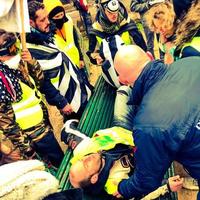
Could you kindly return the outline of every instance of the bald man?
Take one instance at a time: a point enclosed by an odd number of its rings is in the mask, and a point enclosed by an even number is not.
[[[133,125],[133,137],[136,147],[135,157],[136,165],[134,173],[130,178],[122,180],[118,186],[118,191],[114,194],[117,198],[123,196],[126,200],[135,197],[140,197],[152,191],[160,185],[165,173],[173,161],[176,160],[184,166],[193,178],[197,179],[199,185],[200,183],[200,103],[199,99],[200,89],[200,57],[192,57],[182,59],[170,65],[166,65],[158,60],[152,62],[143,50],[136,46],[131,45],[129,46],[122,46],[117,53],[115,59],[114,64],[115,68],[119,75],[119,80],[124,84],[133,86],[132,93],[129,103],[133,106],[134,110],[132,114],[134,116]],[[200,195],[196,198],[200,200]]]

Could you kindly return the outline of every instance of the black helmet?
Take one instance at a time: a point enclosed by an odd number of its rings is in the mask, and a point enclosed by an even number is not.
[[[11,47],[16,43],[17,39],[15,34],[10,32],[6,32],[5,30],[1,29],[0,30],[0,56],[9,55],[14,55],[12,54],[17,52],[15,51],[16,52],[11,52]]]

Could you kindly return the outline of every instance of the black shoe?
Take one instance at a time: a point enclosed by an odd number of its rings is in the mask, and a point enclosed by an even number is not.
[[[66,121],[61,132],[61,141],[62,141],[69,146],[67,147],[73,149],[84,139],[88,137],[84,135],[84,134],[77,130],[78,122],[78,120],[72,119],[74,120],[70,120]]]

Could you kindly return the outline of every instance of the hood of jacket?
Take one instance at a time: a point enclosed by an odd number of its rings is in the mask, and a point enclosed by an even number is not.
[[[63,5],[60,0],[43,0],[43,4],[45,5],[45,8],[49,14],[54,8],[58,7],[62,7],[64,9]]]

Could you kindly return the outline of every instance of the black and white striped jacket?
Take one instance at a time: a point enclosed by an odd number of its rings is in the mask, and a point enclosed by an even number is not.
[[[119,82],[117,73],[115,69],[114,68],[114,58],[118,50],[124,43],[120,36],[119,35],[116,35],[103,39],[100,47],[100,55],[104,60],[104,61],[102,65],[102,74],[104,78],[108,83],[114,87],[119,88],[121,84]]]
[[[27,43],[27,46],[33,57],[38,60],[44,72],[44,83],[42,89],[42,91],[45,95],[47,102],[51,105],[55,105],[59,109],[64,108],[68,103],[72,105],[73,111],[77,113],[80,109],[83,110],[87,103],[91,95],[91,91],[90,87],[86,81],[82,78],[80,70],[77,66],[73,64],[67,56],[62,52],[58,50],[55,46],[47,44],[41,44],[43,45]]]

